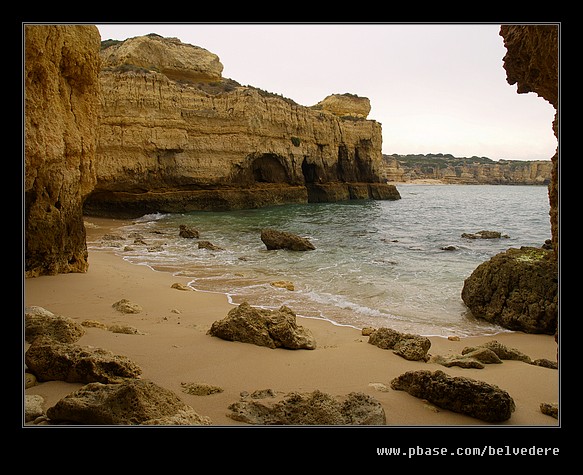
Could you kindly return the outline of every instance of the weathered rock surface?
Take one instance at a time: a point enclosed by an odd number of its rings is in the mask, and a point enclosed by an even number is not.
[[[100,76],[102,91],[102,112],[96,162],[97,185],[85,203],[85,212],[97,215],[139,216],[151,211],[176,212],[203,209],[221,210],[259,207],[268,205],[357,198],[398,199],[400,195],[394,186],[384,182],[380,176],[381,148],[381,125],[374,121],[355,117],[356,105],[347,106],[352,115],[348,120],[326,110],[301,106],[289,99],[251,87],[243,87],[234,81],[221,77],[219,68],[212,69],[206,50],[181,43],[177,40],[151,35],[130,40],[101,50],[105,64]],[[124,54],[123,59],[109,60],[134,44],[139,44],[139,54]],[[198,80],[201,49],[205,58],[201,67],[207,76]],[[367,98],[350,98],[351,103],[369,103]],[[180,64],[181,70],[169,66],[169,62]],[[181,60],[172,59],[179,50]],[[190,67],[193,71],[192,78],[186,73]],[[161,52],[168,48],[168,58]],[[365,110],[359,105],[359,115]]]
[[[462,355],[467,355],[472,354],[481,349],[485,349],[492,352],[501,360],[513,360],[522,361],[528,363],[532,362],[531,358],[517,349],[509,347],[500,343],[495,339],[477,347],[465,347],[462,351]]]
[[[228,407],[231,412],[228,416],[232,419],[250,424],[267,425],[386,425],[386,417],[383,407],[377,400],[363,393],[351,393],[342,401],[328,394],[316,390],[311,393],[290,393],[282,400],[277,402],[241,401],[232,404]]]
[[[134,314],[139,313],[143,310],[141,306],[137,304],[126,299],[122,299],[112,304],[112,308],[113,308],[122,313],[129,314]]]
[[[113,42],[110,46],[103,49],[101,55],[104,67],[130,67],[148,69],[156,68],[159,72],[176,81],[200,81],[213,82],[221,80],[223,68],[218,56],[200,47],[184,43],[177,38],[167,38],[154,34],[130,38],[120,43]]]
[[[68,317],[55,315],[51,312],[41,307],[35,306],[31,306],[25,308],[25,340],[31,344],[37,338],[42,336],[47,337],[59,342],[66,343],[74,343],[85,334],[85,330],[82,325],[78,324],[72,319]]]
[[[43,410],[44,399],[41,395],[25,395],[25,422],[30,422],[44,415],[44,408]]]
[[[537,333],[554,334],[557,328],[558,312],[558,267],[554,252],[540,248],[522,247],[518,249],[512,248],[496,255],[489,260],[479,265],[464,282],[461,297],[474,316],[513,330],[523,331],[527,333]]]
[[[94,25],[25,25],[24,63],[25,113],[24,167],[25,269],[27,277],[73,272],[85,272],[88,266],[82,208],[83,200],[92,190],[96,182],[94,163],[97,140],[99,109],[99,87],[98,78],[100,66],[99,52],[100,44],[99,32]]]
[[[495,161],[485,157],[454,157],[448,154],[406,155],[391,154],[393,155],[383,155],[383,175],[389,182],[413,182],[417,180],[436,180],[442,183],[451,184],[496,184],[519,185],[548,185],[551,180],[553,166],[551,161],[547,160],[503,160]]]
[[[265,229],[261,231],[261,240],[266,246],[268,250],[275,250],[282,249],[296,251],[302,251],[315,250],[315,246],[306,238],[301,237],[292,233],[285,232],[272,229]]]
[[[62,423],[92,425],[210,425],[211,421],[207,417],[203,417],[196,413],[193,408],[181,401],[176,394],[148,380],[132,379],[115,384],[91,383],[68,395],[46,411],[51,423]]]
[[[346,94],[333,94],[328,96],[317,104],[312,108],[328,111],[337,116],[344,117],[357,117],[366,119],[371,109],[370,100],[365,97],[360,97],[354,94],[344,93]]]
[[[558,99],[559,91],[558,80],[559,54],[558,25],[502,25],[499,33],[503,40],[507,51],[503,59],[503,66],[506,72],[507,82],[512,85],[517,84],[517,94],[533,92],[549,102],[557,110],[552,127],[555,135],[558,139],[559,116],[558,111]],[[553,165],[549,187],[550,216],[552,243],[558,258],[558,220],[559,208],[558,191],[559,187],[558,176],[558,147],[556,153],[551,159]]]
[[[401,333],[389,328],[382,327],[372,332],[369,336],[368,342],[383,349],[392,349],[394,353],[408,360],[419,361],[417,360],[428,361],[429,358],[427,353],[431,346],[431,342],[428,338],[418,335]]]
[[[185,225],[180,225],[179,228],[179,236],[185,238],[193,238],[198,239],[199,237],[199,233],[196,229],[190,228]]]
[[[391,388],[397,390],[403,390],[416,397],[427,400],[436,406],[456,412],[461,413],[489,422],[502,422],[509,419],[515,408],[514,400],[507,392],[494,385],[464,377],[452,377],[440,370],[433,372],[426,370],[406,372],[391,381]]]
[[[61,343],[48,338],[38,337],[30,346],[25,355],[25,363],[28,367],[28,371],[35,375],[38,381],[42,382],[56,380],[74,383],[88,383],[93,382],[116,383],[128,378],[138,378],[142,371],[134,362],[122,355],[116,355],[106,349],[78,345],[69,343]]]
[[[288,308],[284,306],[274,311],[250,306],[246,301],[237,307],[229,311],[228,315],[223,319],[213,323],[207,334],[226,340],[243,342],[271,348],[306,349],[316,349],[316,342],[310,330],[296,324],[296,315]]]

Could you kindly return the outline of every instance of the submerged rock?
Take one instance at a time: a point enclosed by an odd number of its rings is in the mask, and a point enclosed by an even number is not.
[[[439,407],[480,419],[489,422],[502,422],[509,419],[515,408],[514,400],[507,392],[494,385],[464,377],[452,377],[440,370],[433,372],[425,370],[407,372],[391,380],[391,388],[397,390],[403,390],[416,397],[426,400]]]
[[[208,332],[210,335],[231,341],[238,341],[273,348],[304,349],[316,349],[316,342],[310,330],[296,324],[296,314],[285,305],[274,311],[250,306],[246,301],[231,310],[224,319],[214,322]]]

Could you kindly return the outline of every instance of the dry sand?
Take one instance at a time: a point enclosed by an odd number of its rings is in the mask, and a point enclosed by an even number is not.
[[[25,306],[41,306],[54,313],[72,318],[80,323],[85,320],[95,320],[108,325],[117,323],[134,326],[144,335],[120,334],[97,328],[88,328],[78,344],[100,347],[130,358],[143,369],[143,377],[173,391],[200,414],[210,418],[214,426],[247,426],[228,417],[228,405],[239,400],[241,391],[272,389],[278,393],[319,391],[344,397],[351,392],[365,392],[381,402],[386,413],[387,425],[395,427],[426,427],[493,426],[477,419],[435,407],[402,391],[382,390],[379,383],[388,387],[392,379],[407,371],[423,369],[442,370],[453,376],[464,376],[494,384],[507,391],[516,402],[516,411],[502,426],[558,427],[560,421],[540,412],[540,404],[559,402],[559,371],[515,361],[488,365],[483,369],[448,368],[432,363],[408,361],[390,351],[368,344],[368,338],[355,328],[337,326],[325,321],[298,317],[298,324],[310,328],[317,342],[317,350],[271,349],[243,343],[225,341],[206,334],[214,321],[224,318],[232,306],[223,294],[175,289],[170,287],[175,281],[186,285],[187,279],[128,263],[120,257],[105,251],[91,251],[89,257],[90,267],[86,274],[66,274],[25,279]],[[556,361],[557,347],[553,336],[514,332],[485,337],[462,338],[459,342],[432,336],[430,354],[435,355],[459,354],[464,347],[478,345],[494,339],[508,346],[518,349],[533,359],[544,358]],[[45,409],[82,385],[54,381],[40,384],[26,390],[26,394],[39,394],[45,398]],[[205,396],[189,395],[182,391],[181,383],[204,383],[222,387],[223,392]],[[92,218],[88,227],[88,240],[106,233],[121,222]],[[123,298],[135,302],[144,309],[139,314],[122,314],[111,305]]]

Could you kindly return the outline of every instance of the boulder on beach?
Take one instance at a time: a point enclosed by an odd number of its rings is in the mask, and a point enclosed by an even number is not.
[[[515,403],[512,397],[505,391],[494,385],[464,377],[452,377],[439,370],[433,372],[425,370],[407,372],[391,380],[391,388],[395,390],[403,390],[418,398],[427,400],[436,406],[473,417],[488,422],[502,422],[510,418],[515,409]]]
[[[350,393],[343,401],[326,393],[317,390],[310,393],[289,393],[280,401],[271,401],[243,400],[232,404],[228,407],[231,412],[228,416],[234,420],[257,425],[386,425],[386,418],[384,410],[379,401],[363,393]]]
[[[138,378],[142,371],[135,363],[125,356],[117,355],[105,349],[74,344],[58,342],[49,338],[40,337],[33,342],[25,354],[25,362],[29,372],[35,375],[39,382],[56,380],[74,383],[85,383],[94,382],[111,383],[118,382],[127,378]]]
[[[530,247],[523,247],[519,249],[511,248],[494,256],[490,260],[480,264],[464,282],[461,294],[462,299],[474,317],[494,323],[508,329],[532,333],[554,334],[557,329],[558,315],[558,266],[554,251]]]
[[[35,306],[31,306],[25,308],[25,340],[30,343],[40,336],[48,337],[56,341],[67,343],[74,343],[85,334],[85,329],[71,318],[63,316],[55,315],[51,312],[41,307]]]
[[[226,340],[243,342],[271,348],[304,349],[316,349],[316,342],[310,330],[296,324],[296,314],[289,307],[283,306],[276,310],[263,309],[251,306],[246,301],[231,310],[224,319],[214,322],[207,334]]]
[[[47,410],[47,416],[52,423],[69,423],[93,425],[210,425],[210,420],[197,414],[194,409],[183,402],[175,393],[148,380],[132,379],[115,384],[91,383],[84,386],[60,400],[52,407]]]
[[[401,333],[389,328],[382,327],[370,333],[368,342],[383,349],[392,349],[394,353],[408,360],[419,361],[428,361],[429,358],[427,353],[431,346],[431,342],[428,338],[418,335]]]

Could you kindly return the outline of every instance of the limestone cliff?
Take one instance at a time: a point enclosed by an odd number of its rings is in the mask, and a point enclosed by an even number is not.
[[[96,158],[97,185],[85,204],[85,213],[99,215],[136,216],[155,211],[178,212],[202,209],[217,210],[260,207],[266,205],[365,198],[396,199],[400,197],[395,187],[384,182],[381,177],[381,124],[364,118],[368,99],[349,95],[343,103],[343,117],[321,105],[312,108],[299,105],[289,99],[251,87],[243,87],[234,81],[220,77],[222,66],[215,55],[203,49],[176,40],[148,34],[102,50],[104,66],[100,74],[102,114]]]
[[[548,185],[551,179],[552,167],[552,161],[531,161],[503,160],[495,161],[486,157],[456,158],[451,155],[437,154],[428,154],[426,155],[383,155],[384,175],[390,182],[413,182],[417,180],[433,180],[447,184],[490,184],[529,185]]]
[[[96,146],[96,137],[99,110],[98,90],[100,34],[95,26],[27,25],[25,29],[24,74],[25,98],[25,165],[24,169],[25,215],[25,271],[27,276],[33,276],[72,272],[84,272],[88,266],[82,210],[83,199],[92,190],[96,180],[93,162]]]
[[[523,93],[534,92],[554,106],[557,112],[552,126],[556,137],[558,138],[558,118],[559,64],[558,45],[559,27],[555,25],[502,25],[500,30],[507,52],[503,59],[507,77],[507,82],[512,85],[517,84],[517,93]],[[558,256],[558,193],[559,181],[558,167],[559,155],[557,146],[557,151],[551,159],[553,166],[551,181],[549,185],[550,216],[553,247]]]

